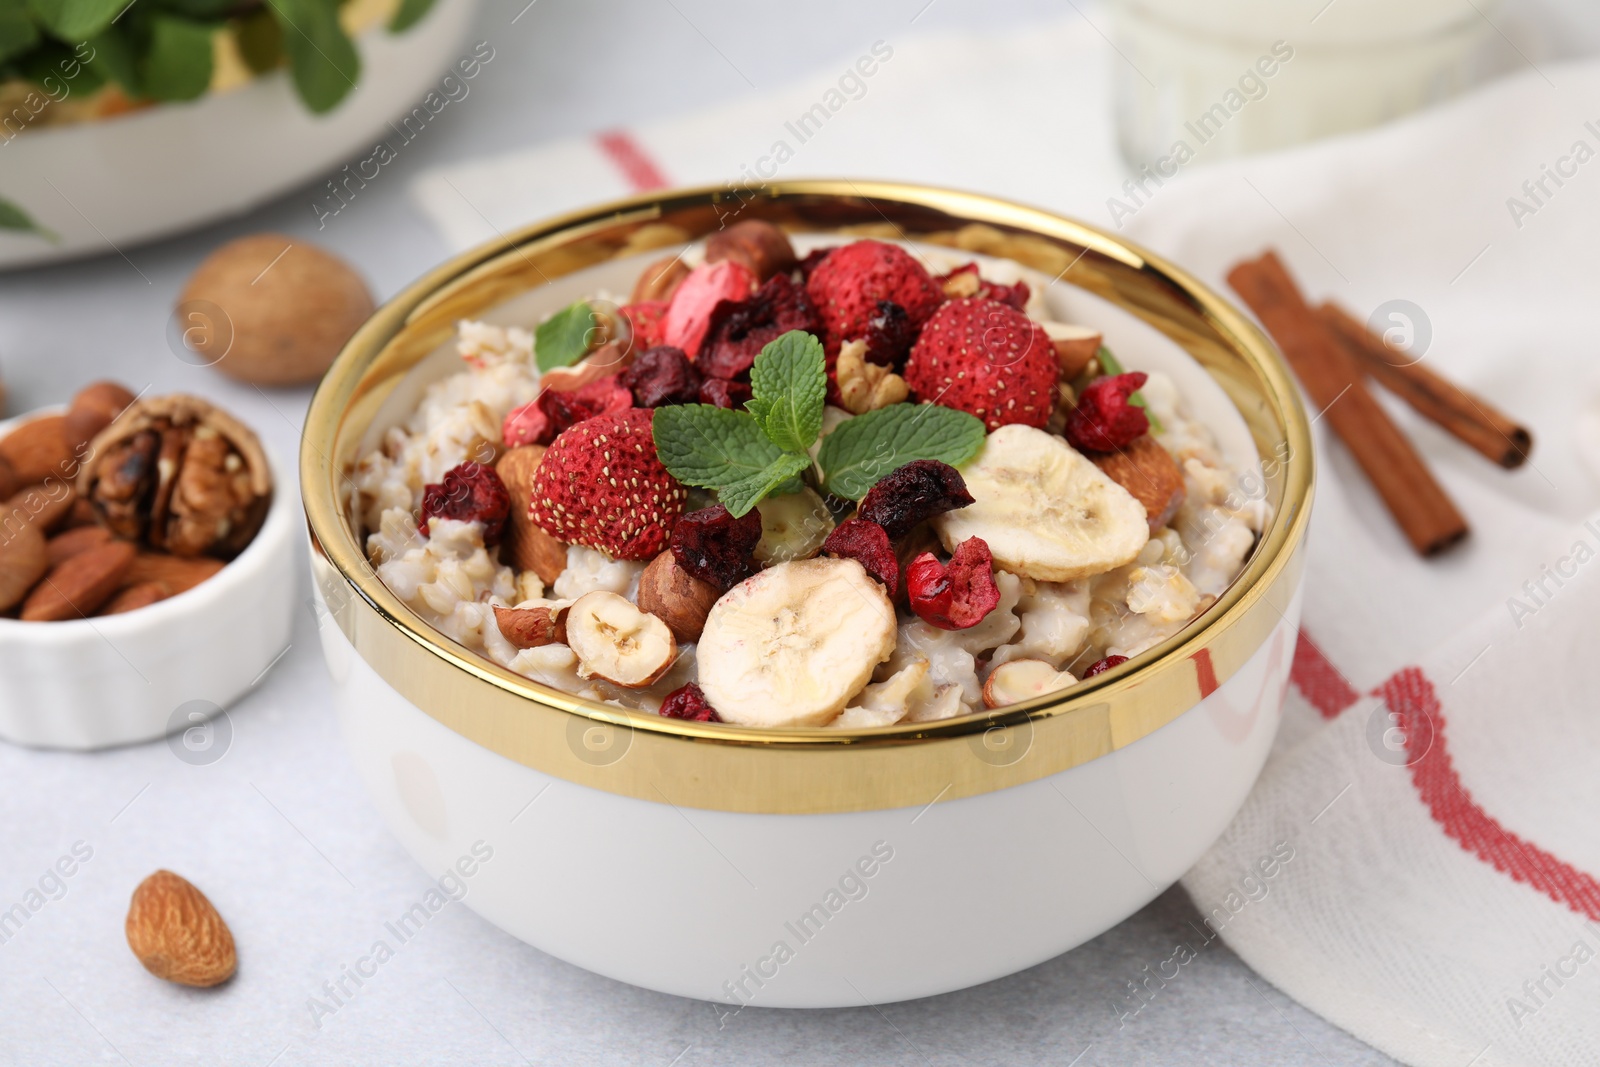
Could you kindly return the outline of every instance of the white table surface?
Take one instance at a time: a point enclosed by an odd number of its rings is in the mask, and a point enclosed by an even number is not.
[[[306,1002],[381,935],[382,924],[422,894],[429,881],[388,835],[352,773],[333,716],[310,607],[299,612],[293,644],[267,677],[228,713],[233,738],[223,759],[203,767],[180,761],[164,742],[86,756],[0,747],[0,911],[17,901],[74,842],[87,842],[94,855],[0,952],[0,1062],[20,1064],[584,1063],[657,1065],[803,1063],[945,1064],[1385,1064],[1393,1062],[1287,1000],[1215,941],[1132,1018],[1126,990],[1186,941],[1199,945],[1196,909],[1178,888],[1090,944],[1021,974],[957,994],[876,1009],[744,1012],[721,1031],[713,1006],[628,987],[590,974],[513,940],[460,906],[447,909],[319,1029]],[[242,218],[176,239],[46,269],[0,275],[0,365],[14,411],[61,400],[86,380],[113,375],[136,388],[203,391],[254,424],[280,458],[293,456],[308,391],[258,392],[176,359],[165,341],[166,315],[184,279],[207,250],[235,235],[269,228],[316,240],[351,260],[385,297],[440,260],[447,250],[408,200],[405,186],[423,167],[709,105],[749,90],[719,51],[762,84],[776,84],[832,62],[876,35],[1060,17],[1063,7],[1040,0],[992,3],[913,0],[881,4],[740,5],[730,0],[639,0],[635,3],[539,0],[512,24],[526,0],[486,0],[479,32],[502,56],[460,105],[319,234],[309,187]],[[190,991],[151,979],[127,951],[121,926],[132,886],[158,866],[178,870],[200,884],[229,921],[240,949],[240,974],[219,991]],[[1544,56],[1587,49],[1600,22],[1571,1],[1543,7],[1518,45]]]

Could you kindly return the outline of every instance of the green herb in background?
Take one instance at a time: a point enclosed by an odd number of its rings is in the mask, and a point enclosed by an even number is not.
[[[534,351],[537,367],[542,372],[571,365],[587,354],[591,347],[591,331],[599,327],[594,312],[587,302],[580,300],[564,308],[536,327],[534,339]]]
[[[1097,352],[1096,358],[1103,372],[1112,376],[1125,373],[1124,369],[1107,346],[1102,345]],[[1129,394],[1128,403],[1145,411],[1151,430],[1157,434],[1165,432],[1158,418],[1149,408],[1140,390]]]

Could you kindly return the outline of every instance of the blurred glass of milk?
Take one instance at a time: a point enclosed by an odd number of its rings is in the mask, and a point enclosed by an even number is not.
[[[1125,158],[1136,168],[1166,161],[1164,172],[1186,164],[1282,147],[1372,125],[1437,102],[1470,85],[1477,76],[1497,0],[1114,0],[1116,45],[1123,58],[1113,60],[1119,142]]]

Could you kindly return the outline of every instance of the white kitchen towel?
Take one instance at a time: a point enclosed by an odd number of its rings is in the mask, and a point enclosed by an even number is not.
[[[1233,828],[1184,880],[1209,927],[1263,975],[1311,1008],[1404,1062],[1429,1067],[1600,1063],[1600,716],[1590,695],[1600,689],[1600,659],[1586,649],[1600,605],[1600,521],[1584,522],[1600,504],[1600,408],[1590,299],[1600,282],[1600,65],[1545,65],[1393,126],[1273,156],[1209,166],[1202,154],[1173,178],[1131,187],[1111,150],[1106,64],[1118,61],[1091,24],[1079,18],[1023,35],[895,42],[859,80],[840,82],[854,55],[804,85],[656,125],[445,168],[418,180],[417,201],[458,247],[549,213],[640,187],[810,174],[889,177],[971,187],[1055,208],[1133,235],[1224,290],[1228,265],[1276,246],[1314,299],[1332,297],[1359,315],[1409,333],[1422,359],[1520,418],[1536,435],[1532,461],[1516,473],[1498,469],[1396,404],[1395,413],[1473,525],[1471,538],[1444,558],[1423,562],[1412,554],[1346,450],[1317,422],[1320,470],[1295,688],[1274,758]],[[802,129],[793,122],[820,101],[830,117]],[[1159,977],[1135,996],[1161,996]]]

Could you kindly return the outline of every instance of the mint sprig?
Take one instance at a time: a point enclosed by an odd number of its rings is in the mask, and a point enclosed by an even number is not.
[[[1105,374],[1115,376],[1126,372],[1107,346],[1101,345],[1097,351],[1096,358]],[[1149,408],[1141,392],[1136,390],[1128,396],[1128,404],[1144,410],[1152,432],[1163,433],[1164,429],[1158,418]]]
[[[858,501],[882,477],[914,460],[931,459],[959,466],[972,458],[982,446],[986,434],[983,421],[967,413],[951,408],[930,404],[894,404],[844,421],[823,439],[817,462],[825,473],[824,488],[833,495]]]
[[[686,484],[717,491],[719,501],[735,517],[743,516],[778,488],[786,488],[811,463],[808,451],[820,431],[826,386],[825,358],[822,346],[813,336],[792,330],[766,345],[757,357],[751,373],[752,398],[743,412],[701,404],[674,405],[658,408],[652,424],[658,457],[674,477]]]
[[[580,300],[555,313],[535,329],[534,348],[536,364],[541,372],[571,365],[587,354],[591,347],[592,332],[598,325],[593,309],[587,302]]]

